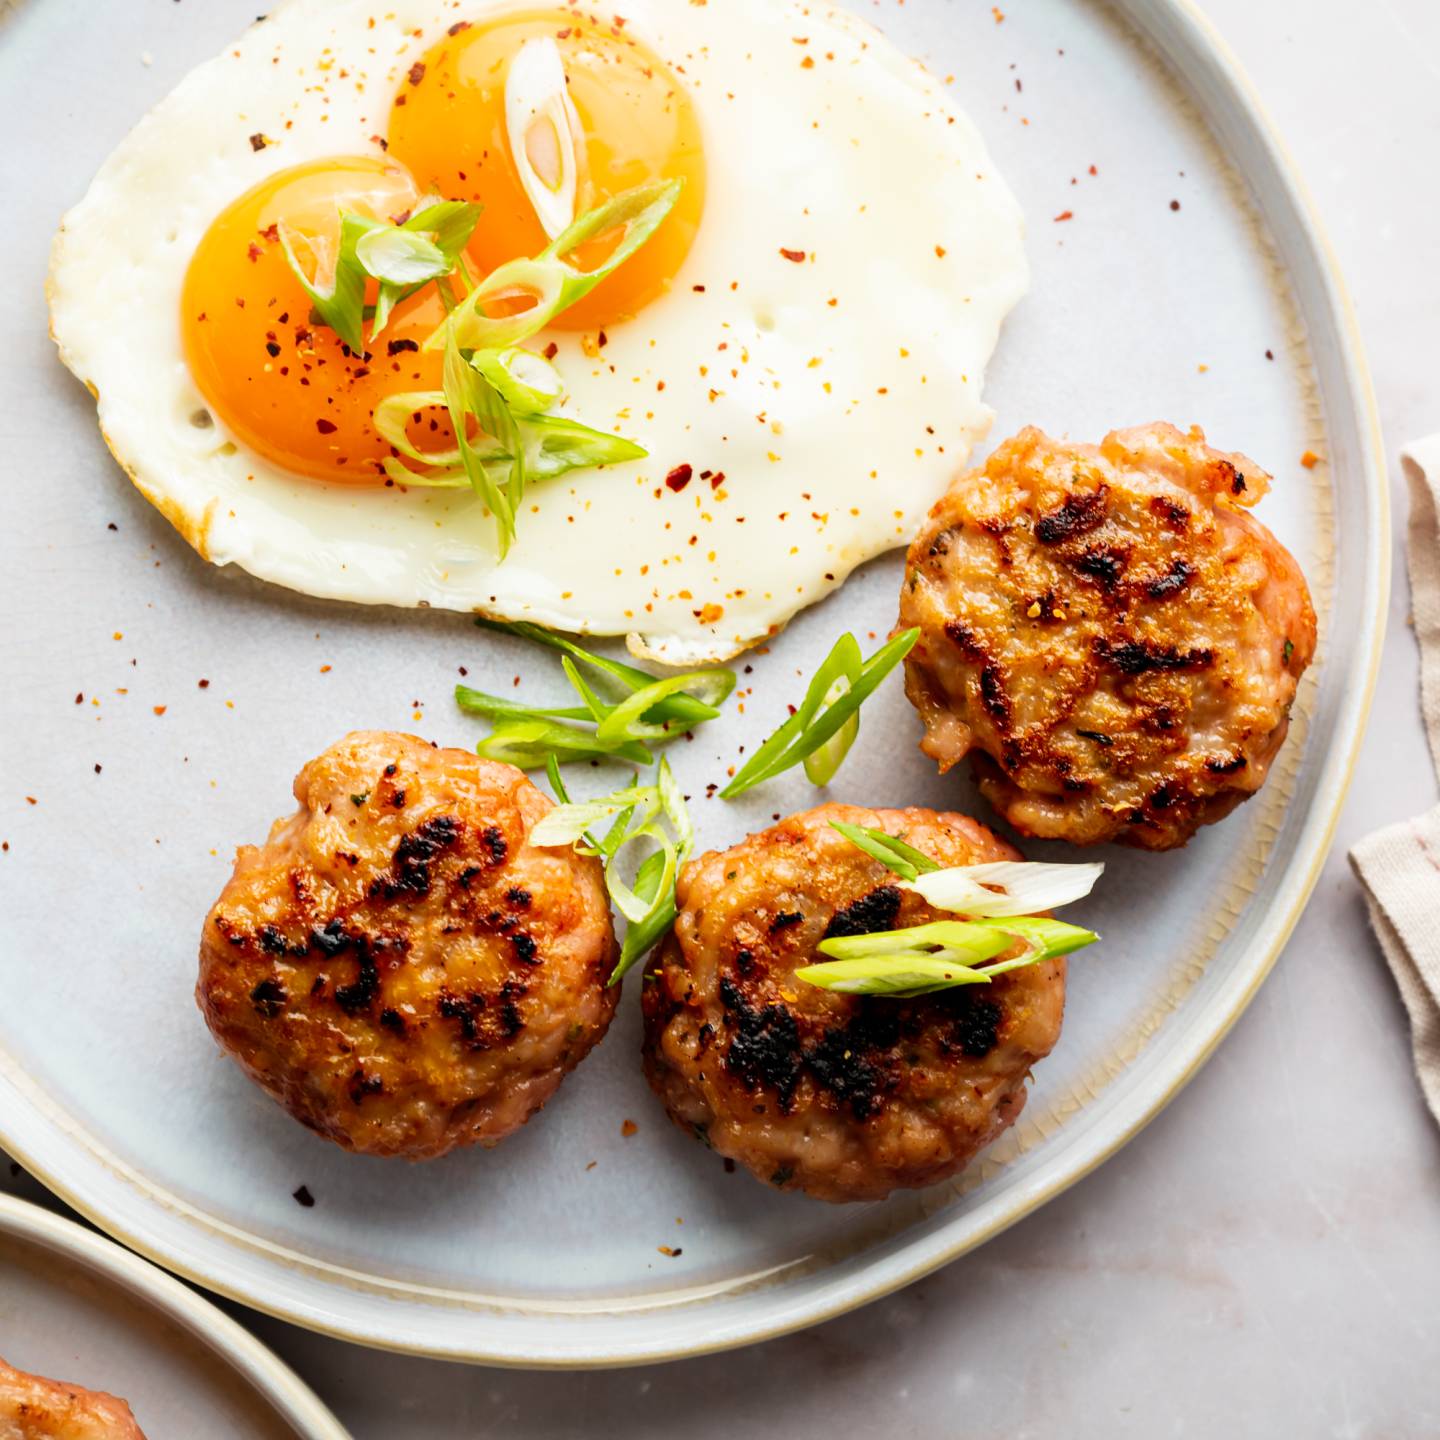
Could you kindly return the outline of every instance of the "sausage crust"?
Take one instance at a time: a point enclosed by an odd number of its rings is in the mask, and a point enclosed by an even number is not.
[[[1290,553],[1245,510],[1267,491],[1271,477],[1245,456],[1212,450],[1198,431],[1157,424],[1110,433],[1099,446],[1059,443],[1030,427],[1000,447],[982,467],[959,478],[934,509],[909,551],[898,624],[920,627],[920,639],[906,660],[906,690],[926,726],[921,746],[945,771],[970,752],[983,796],[1022,834],[1086,844],[1110,841],[1157,850],[1184,845],[1200,825],[1217,821],[1260,788],[1284,739],[1298,681],[1315,652],[1316,619],[1304,577]]]
[[[675,928],[647,968],[643,990],[645,1071],[673,1121],[769,1184],[833,1201],[881,1199],[896,1188],[927,1186],[954,1174],[1013,1122],[1024,1105],[1027,1074],[1058,1040],[1064,1008],[1065,961],[1047,961],[997,977],[991,984],[961,987],[914,999],[840,995],[794,979],[793,970],[825,958],[815,948],[826,935],[870,933],[956,917],[933,909],[830,826],[833,819],[886,830],[948,866],[1020,858],[1015,850],[972,819],[923,809],[877,810],[832,803],[791,817],[723,852],[710,852],[685,867],[678,886]]]
[[[619,993],[605,986],[617,949],[600,863],[565,850],[533,848],[526,837],[552,804],[518,769],[401,734],[357,731],[305,765],[294,782],[298,812],[276,823],[265,846],[240,848],[232,877],[204,923],[196,998],[216,1039],[254,1080],[312,1130],[353,1151],[425,1160],[470,1143],[491,1147],[525,1123],[607,1031]]]

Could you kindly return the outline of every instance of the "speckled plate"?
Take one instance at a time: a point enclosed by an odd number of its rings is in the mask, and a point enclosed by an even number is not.
[[[634,993],[610,1037],[538,1120],[500,1149],[416,1167],[350,1157],[304,1133],[218,1056],[191,1002],[198,927],[238,841],[262,836],[301,761],[352,726],[401,727],[460,744],[478,732],[447,700],[459,664],[482,684],[526,672],[528,694],[560,693],[549,661],[448,617],[315,603],[203,565],[131,489],[103,451],[89,397],[62,372],[46,337],[41,287],[52,228],[114,143],[157,97],[254,15],[250,2],[31,0],[0,16],[0,116],[9,134],[45,138],[0,153],[10,368],[2,435],[9,479],[0,568],[1,858],[0,1141],[71,1203],[130,1245],[203,1284],[304,1325],[370,1344],[507,1364],[613,1365],[731,1346],[817,1321],[906,1283],[1008,1226],[1111,1155],[1191,1077],[1256,991],[1304,905],[1330,838],[1369,702],[1388,575],[1381,460],[1358,340],[1339,284],[1294,175],[1222,45],[1185,0],[1024,0],[1000,14],[978,0],[889,0],[863,11],[954,84],[1028,213],[1034,288],[1007,326],[989,388],[999,436],[1030,422],[1092,440],[1110,427],[1162,418],[1203,424],[1215,444],[1251,453],[1279,477],[1260,513],[1302,560],[1321,615],[1322,650],[1301,691],[1290,739],[1263,794],[1178,854],[1110,853],[1106,884],[1082,914],[1106,939],[1075,961],[1061,1048],[1038,1071],[1022,1121],[957,1183],[871,1205],[835,1209],[753,1184],[670,1126],[642,1082]],[[695,795],[767,727],[841,628],[881,633],[893,620],[899,564],[876,562],[754,660],[746,710],[681,749],[681,779]],[[977,804],[962,782],[940,783],[915,748],[918,725],[894,684],[866,706],[864,733],[833,794],[862,803]],[[794,776],[737,807],[696,798],[701,840],[720,845],[815,796]]]
[[[23,1201],[0,1194],[0,1356],[16,1368],[123,1397],[150,1440],[203,1436],[208,1440],[344,1440],[348,1434],[294,1373],[230,1318],[186,1286],[95,1233]]]

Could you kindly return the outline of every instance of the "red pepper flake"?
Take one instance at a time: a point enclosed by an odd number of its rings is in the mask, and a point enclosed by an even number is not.
[[[604,330],[600,330],[597,336],[597,344],[598,348],[604,348],[608,343],[608,336]]]
[[[408,351],[417,353],[419,346],[415,340],[406,338],[388,340],[387,347],[387,352],[390,357]]]
[[[152,706],[153,712],[156,716],[163,716],[166,712],[167,706],[163,705]]]
[[[279,237],[278,230],[278,222],[271,224],[263,230],[259,232],[266,241],[273,243],[278,242]]]
[[[281,348],[279,344],[273,341],[266,342],[267,353],[273,358],[278,357],[281,352]]]
[[[323,664],[319,669],[319,673],[323,674],[331,672],[332,666],[329,664]]]
[[[451,25],[447,30],[447,34],[452,37],[457,35],[470,28],[471,28],[471,22],[462,20]]]
[[[257,262],[262,256],[264,252],[260,246],[252,241],[247,248],[247,256],[252,263]]]
[[[717,490],[724,482],[726,478],[724,471],[718,471],[709,479],[713,490]]]
[[[807,253],[803,250],[781,247],[779,252],[782,257],[793,263],[801,263],[805,261]]]
[[[74,703],[77,705],[83,704],[84,698],[83,692],[77,692]]]
[[[1054,217],[1055,223],[1070,221],[1073,217],[1073,212],[1067,209]]]
[[[992,6],[992,15],[996,24],[1004,23],[1005,16],[1004,12],[997,7]]]
[[[36,797],[27,795],[26,798],[27,803],[33,806],[38,805],[38,801]]]
[[[1181,209],[1181,205],[1178,199],[1172,199],[1169,203],[1169,207],[1172,212],[1177,212]]]
[[[808,54],[801,60],[801,68],[809,69],[813,69],[815,65],[814,57]]]
[[[323,418],[316,419],[316,428],[319,433],[326,435],[332,434],[336,432],[337,426],[332,422]]]
[[[407,78],[411,86],[418,86],[422,81],[427,70],[424,62],[417,61],[410,67]]]
[[[622,1122],[621,1133],[624,1138],[630,1138],[638,1132],[638,1125],[631,1119],[627,1118]]]
[[[388,151],[388,141],[385,136],[378,134],[373,134],[370,138],[371,142],[379,146],[382,151]]]
[[[558,353],[558,345],[553,341],[548,343],[543,353],[546,359],[553,360]]]
[[[683,491],[692,479],[693,469],[689,463],[674,467],[668,474],[665,482],[668,488],[677,493]]]
[[[1319,463],[1320,457],[1314,452],[1307,449],[1302,456],[1299,463],[1306,469],[1313,469]]]
[[[249,136],[249,142],[253,151],[258,152],[264,149],[271,143],[267,137],[261,132],[257,132]]]
[[[937,258],[944,259],[948,252],[945,247],[937,244],[934,248]]]
[[[312,1208],[315,1204],[314,1198],[307,1186],[302,1184],[293,1193],[294,1200],[304,1208]]]
[[[682,1247],[672,1247],[665,1245],[661,1245],[657,1247],[658,1252],[670,1258],[679,1258],[683,1253]]]
[[[1098,175],[1098,170],[1096,165],[1092,164],[1088,167],[1088,172],[1092,177]]]
[[[202,678],[198,680],[198,688],[205,689],[209,687],[210,683],[209,678]]]

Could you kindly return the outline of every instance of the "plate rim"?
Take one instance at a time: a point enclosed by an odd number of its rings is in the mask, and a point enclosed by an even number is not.
[[[0,1234],[29,1244],[102,1277],[159,1312],[201,1341],[305,1440],[350,1440],[349,1432],[298,1374],[251,1332],[171,1274],[105,1236],[85,1229],[77,1222],[17,1196],[0,1193]]]
[[[175,1300],[182,1322],[197,1314],[298,1398],[314,1405],[313,1414],[330,1427],[303,1433],[348,1440],[347,1433],[288,1366],[241,1326],[180,1283],[176,1275],[241,1304],[330,1338],[397,1353],[515,1368],[585,1370],[685,1359],[770,1340],[837,1317],[909,1285],[985,1243],[1089,1175],[1139,1134],[1197,1074],[1250,1004],[1284,950],[1329,856],[1370,714],[1381,662],[1391,581],[1390,500],[1382,432],[1362,336],[1344,277],[1301,172],[1239,59],[1196,0],[1093,0],[1121,17],[1162,53],[1164,68],[1179,79],[1186,60],[1199,63],[1218,92],[1218,101],[1199,101],[1192,85],[1184,87],[1210,129],[1224,109],[1269,166],[1268,193],[1283,205],[1320,292],[1312,313],[1326,313],[1338,337],[1339,403],[1328,415],[1346,411],[1358,445],[1355,469],[1362,486],[1366,521],[1360,586],[1365,605],[1356,630],[1355,686],[1338,709],[1334,737],[1322,756],[1309,837],[1299,841],[1288,900],[1238,972],[1243,983],[1220,1014],[1180,1048],[1149,1090],[1111,1118],[1110,1127],[1014,1198],[1003,1212],[948,1244],[939,1236],[916,1254],[903,1251],[842,1282],[834,1296],[811,1298],[778,1317],[761,1314],[714,1336],[673,1345],[660,1336],[640,1340],[600,1337],[581,1354],[569,1349],[558,1355],[501,1345],[493,1335],[445,1345],[408,1340],[385,1329],[382,1314],[348,1315],[318,1302],[288,1306],[217,1274],[182,1237],[154,1226],[139,1236],[74,1190],[15,1135],[0,1112],[0,1143],[56,1196],[126,1248],[25,1202],[0,1195],[0,1230],[13,1206],[24,1206],[104,1252],[101,1267],[147,1296]],[[1255,185],[1254,166],[1236,163],[1233,147],[1216,136],[1216,143],[1243,179]]]

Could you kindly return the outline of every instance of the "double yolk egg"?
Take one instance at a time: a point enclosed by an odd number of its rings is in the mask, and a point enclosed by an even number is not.
[[[382,155],[345,155],[283,169],[239,197],[211,224],[190,261],[182,292],[181,319],[185,359],[206,402],[232,435],[279,468],[318,479],[353,484],[385,483],[381,462],[391,451],[371,419],[378,403],[394,392],[440,389],[443,356],[420,348],[445,316],[437,289],[429,285],[397,307],[369,354],[354,355],[330,329],[310,320],[311,303],[287,261],[279,230],[301,238],[317,265],[317,284],[333,262],[342,211],[399,222],[429,199],[475,201],[482,211],[463,258],[477,280],[510,259],[538,254],[550,241],[524,187],[507,131],[506,80],[510,65],[528,40],[553,39],[560,55],[580,136],[576,136],[576,217],[636,185],[679,177],[686,182],[674,209],[648,243],[587,297],[557,318],[557,327],[594,332],[632,317],[669,288],[697,233],[704,203],[705,178],[699,121],[674,72],[622,27],[564,10],[508,14],[492,23],[457,24],[404,75],[390,112]],[[614,240],[599,237],[590,253],[568,257],[583,269],[598,263]]]

